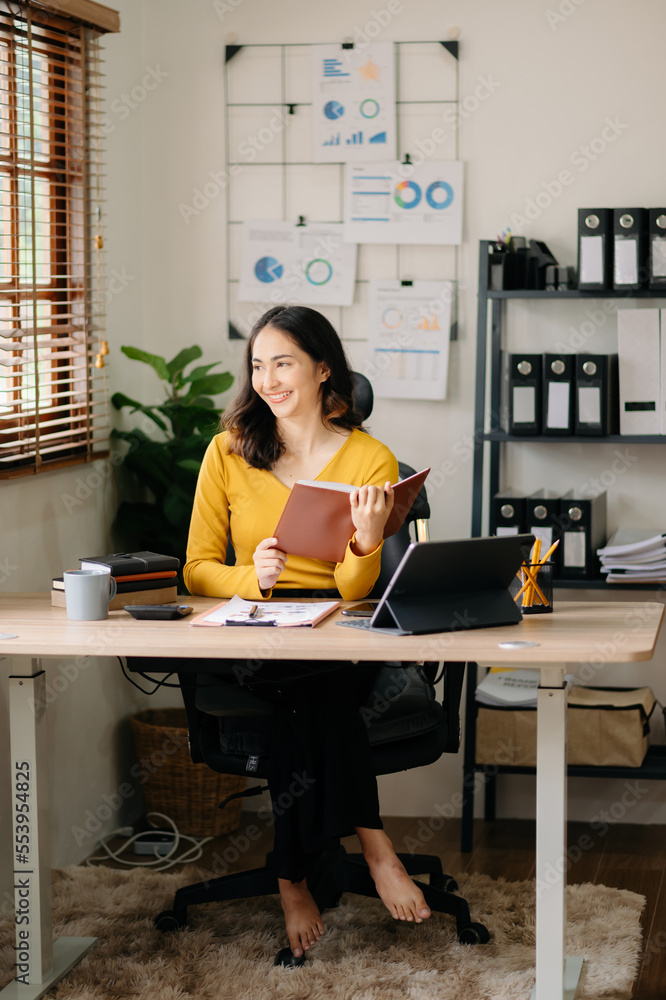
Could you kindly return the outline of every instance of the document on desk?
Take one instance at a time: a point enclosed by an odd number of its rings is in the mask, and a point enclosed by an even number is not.
[[[263,602],[254,602],[243,599],[236,595],[232,599],[222,602],[207,612],[194,618],[189,624],[196,626],[296,627],[312,627],[336,610],[340,605],[340,601],[314,602],[281,602],[276,600]]]

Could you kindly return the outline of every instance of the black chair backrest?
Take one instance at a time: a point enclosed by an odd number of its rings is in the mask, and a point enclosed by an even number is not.
[[[361,421],[365,421],[370,415],[372,411],[374,403],[374,394],[370,383],[367,377],[357,372],[352,372],[353,386],[353,398],[354,406],[361,418]]]

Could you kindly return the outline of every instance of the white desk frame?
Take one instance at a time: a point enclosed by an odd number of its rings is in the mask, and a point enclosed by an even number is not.
[[[26,655],[32,658],[30,670],[10,680],[11,757],[16,859],[20,853],[28,860],[15,863],[17,977],[0,994],[0,1000],[34,1000],[50,990],[94,944],[94,938],[61,938],[52,945],[47,779],[48,767],[44,709],[35,712],[33,706],[43,704],[45,677],[41,657],[120,655],[152,657],[236,657],[274,659],[312,659],[314,644],[320,659],[472,662],[518,667],[538,667],[542,672],[537,709],[536,982],[532,1000],[573,1000],[583,960],[565,957],[564,934],[566,923],[566,694],[564,678],[570,664],[600,661],[628,663],[651,660],[665,609],[658,603],[560,603],[552,615],[535,616],[517,626],[463,631],[425,636],[394,637],[338,627],[338,612],[315,628],[274,630],[190,628],[188,619],[175,622],[137,622],[125,611],[112,612],[105,622],[68,622],[64,609],[50,607],[48,595],[5,595],[2,599],[2,631],[17,633],[14,639],[0,640],[0,655]],[[518,639],[539,643],[524,649],[502,650],[500,643]],[[216,601],[191,597],[196,612],[205,611]],[[26,816],[30,815],[28,851],[22,849]],[[608,637],[621,631],[622,642],[608,643]],[[29,772],[28,790],[19,777]]]

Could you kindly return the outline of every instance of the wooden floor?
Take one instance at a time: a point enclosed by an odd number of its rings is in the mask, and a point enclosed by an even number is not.
[[[568,830],[569,884],[591,882],[638,892],[646,897],[646,906],[642,916],[643,942],[640,971],[634,987],[633,1000],[663,1000],[666,995],[666,887],[665,882],[666,826],[618,824],[593,832],[586,823],[570,823]],[[463,855],[460,850],[460,820],[449,820],[441,830],[434,832],[427,819],[384,817],[384,825],[397,851],[431,853],[441,857],[445,872],[454,875],[460,872],[480,873],[513,881],[534,878],[535,827],[532,821],[519,820],[475,821],[474,851]],[[203,859],[196,864],[220,874],[262,866],[271,847],[272,827],[249,812],[243,814],[239,827],[229,836],[217,838],[205,845]],[[349,851],[359,851],[356,837],[344,843]]]

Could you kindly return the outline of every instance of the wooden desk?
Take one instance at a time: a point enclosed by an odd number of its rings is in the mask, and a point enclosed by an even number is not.
[[[17,911],[30,916],[30,923],[16,923],[20,978],[23,986],[14,982],[0,993],[1,1000],[37,998],[46,992],[89,950],[95,939],[60,938],[53,946],[50,901],[50,865],[48,845],[47,762],[45,707],[45,683],[42,657],[115,656],[292,659],[331,659],[461,661],[541,669],[537,714],[536,987],[535,1000],[569,1000],[574,994],[583,959],[564,959],[566,843],[566,696],[564,674],[584,662],[637,662],[651,659],[663,617],[663,607],[656,603],[559,603],[552,615],[530,617],[517,626],[463,631],[435,635],[395,637],[339,627],[339,611],[313,629],[256,629],[192,628],[188,619],[172,622],[139,622],[123,611],[113,612],[102,622],[75,622],[67,620],[64,609],[51,607],[48,595],[2,595],[1,632],[17,634],[15,639],[0,639],[0,655],[31,656],[31,668],[10,679],[10,720],[13,803],[17,842],[15,859],[21,854],[27,860],[15,863]],[[197,614],[217,602],[206,598],[188,598]],[[539,644],[521,649],[504,649],[498,644],[518,640]],[[26,814],[30,817],[27,852],[22,839]]]

